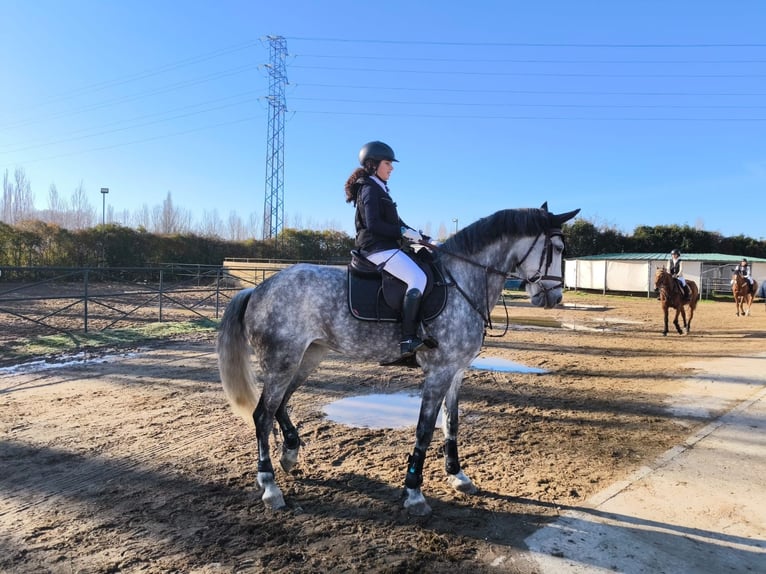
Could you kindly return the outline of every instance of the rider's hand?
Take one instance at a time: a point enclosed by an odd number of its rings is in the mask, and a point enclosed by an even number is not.
[[[424,237],[417,231],[406,227],[402,227],[402,237],[412,242],[420,242]]]

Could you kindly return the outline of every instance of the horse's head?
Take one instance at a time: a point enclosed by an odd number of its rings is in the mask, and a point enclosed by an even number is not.
[[[575,210],[561,214],[554,214],[547,211],[547,202],[540,208],[546,216],[547,223],[544,227],[543,231],[534,238],[526,253],[519,261],[517,265],[519,274],[526,284],[526,291],[533,305],[548,308],[554,307],[562,301],[564,236],[562,230],[562,224],[576,216],[580,209]]]
[[[670,275],[664,267],[657,267],[655,274],[655,290],[657,290],[666,283]]]

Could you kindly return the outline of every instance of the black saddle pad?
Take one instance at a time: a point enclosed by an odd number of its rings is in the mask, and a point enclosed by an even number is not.
[[[348,303],[351,314],[359,320],[401,322],[401,306],[406,290],[406,284],[386,272],[374,273],[367,270],[359,272],[349,264],[348,273]],[[427,274],[428,282],[421,306],[421,321],[428,322],[438,316],[445,307],[447,299],[447,284],[438,262],[413,258]]]

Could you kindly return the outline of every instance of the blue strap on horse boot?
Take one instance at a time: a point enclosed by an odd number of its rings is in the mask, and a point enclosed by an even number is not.
[[[417,328],[419,321],[419,316],[422,294],[419,289],[411,289],[406,292],[403,300],[402,317],[402,325],[401,330],[402,336],[400,346],[401,358],[409,357],[415,354],[419,350],[425,347],[425,343],[417,336]]]

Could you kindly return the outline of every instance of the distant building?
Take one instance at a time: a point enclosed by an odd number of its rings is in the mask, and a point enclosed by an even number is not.
[[[669,253],[615,253],[589,256],[565,260],[565,287],[571,289],[594,290],[604,292],[618,292],[645,293],[649,296],[654,296],[654,278],[657,267],[665,266],[670,257]],[[683,273],[685,278],[696,282],[703,298],[709,297],[713,292],[731,293],[730,282],[733,268],[742,260],[742,256],[716,254],[682,253]],[[751,275],[760,285],[766,281],[766,259],[746,257],[751,266]]]

